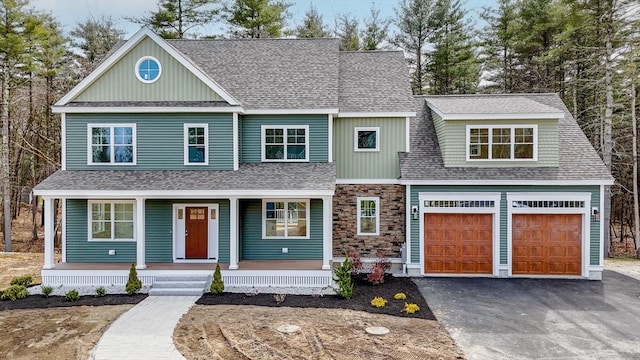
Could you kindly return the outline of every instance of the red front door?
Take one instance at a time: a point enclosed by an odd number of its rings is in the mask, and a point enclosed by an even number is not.
[[[208,207],[186,207],[186,229],[185,234],[186,258],[197,259],[207,259],[208,228],[208,219],[207,215],[208,211]]]

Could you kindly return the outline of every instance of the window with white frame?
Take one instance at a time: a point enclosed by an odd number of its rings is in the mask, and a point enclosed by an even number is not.
[[[302,126],[262,126],[262,161],[308,161],[309,128],[306,124]]]
[[[115,125],[101,124],[88,124],[88,131],[89,142],[88,161],[89,164],[118,164],[131,165],[135,164],[136,158],[136,124],[119,124]]]
[[[207,165],[209,160],[208,152],[208,124],[184,124],[184,165]]]
[[[134,201],[90,201],[88,205],[88,216],[90,223],[89,232],[88,236],[90,241],[134,241]]]
[[[356,127],[354,130],[354,151],[379,151],[379,127]]]
[[[379,235],[380,220],[379,197],[357,197],[357,235]]]
[[[521,126],[467,126],[467,145],[468,147],[467,160],[537,160],[537,125],[523,125]]]
[[[308,200],[263,200],[263,238],[309,238],[309,231],[308,226],[310,213]]]

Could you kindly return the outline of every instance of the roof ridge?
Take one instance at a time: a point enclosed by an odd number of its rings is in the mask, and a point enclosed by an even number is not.
[[[324,37],[322,38],[228,38],[198,39],[165,39],[169,42],[239,42],[246,41],[248,42],[255,41],[253,42],[264,41],[322,41],[320,40],[329,41],[338,41],[338,38],[328,37]]]
[[[501,93],[497,94],[493,93],[487,94],[454,94],[438,95],[434,95],[424,94],[418,96],[429,97],[449,98],[456,97],[512,97],[519,96],[523,97],[534,96],[547,96],[554,95],[552,96],[559,95],[556,93],[549,92],[545,93]]]

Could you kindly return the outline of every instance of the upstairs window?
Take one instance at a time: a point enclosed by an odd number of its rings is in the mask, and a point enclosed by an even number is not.
[[[524,126],[489,126],[485,127],[467,126],[467,160],[537,160],[537,125],[526,125]]]
[[[298,162],[308,161],[309,128],[306,126],[262,126],[262,161],[269,162],[279,162],[283,161]]]
[[[208,165],[208,142],[208,124],[184,124],[184,165]]]
[[[135,164],[136,138],[136,129],[135,124],[120,124],[116,125],[96,124],[88,124],[89,140],[89,146],[88,163],[93,165],[102,164],[114,164],[131,165]]]
[[[379,127],[356,127],[354,133],[354,151],[379,151]]]
[[[151,56],[144,56],[137,61],[135,68],[135,72],[136,76],[141,82],[146,83],[152,83],[158,80],[162,72],[162,67],[158,59]]]

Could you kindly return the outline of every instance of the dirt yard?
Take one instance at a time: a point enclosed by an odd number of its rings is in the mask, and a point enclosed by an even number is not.
[[[41,270],[43,265],[44,257],[43,253],[23,253],[16,252],[12,253],[0,253],[0,290],[9,286],[11,280],[14,276],[31,275],[33,278],[33,282],[36,284],[41,282]],[[56,262],[61,257],[56,253]]]
[[[61,308],[14,310],[0,312],[0,323],[2,327],[3,334],[0,338],[0,358],[18,360],[47,359],[79,359],[86,360],[102,335],[105,329],[121,314],[134,305],[117,305],[96,307],[80,306]]]
[[[264,307],[219,305],[214,306],[196,305],[182,318],[174,332],[174,341],[178,350],[188,359],[373,359],[464,359],[463,355],[440,324],[435,321],[374,314],[343,309],[291,308],[268,308]],[[389,334],[381,336],[369,335],[363,330],[370,326],[383,326],[391,330]],[[298,325],[302,331],[292,334],[282,334],[275,329],[284,324]]]

